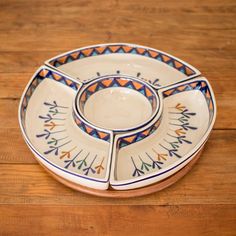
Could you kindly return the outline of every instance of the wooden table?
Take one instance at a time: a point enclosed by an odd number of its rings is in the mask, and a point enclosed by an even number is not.
[[[72,1],[0,0],[0,145],[0,235],[81,235],[167,235],[171,234],[184,235],[236,235],[236,42],[236,1],[209,0],[201,1],[157,1],[153,0],[139,1],[130,0],[122,1]],[[17,115],[19,99],[26,84],[33,72],[48,58],[71,49],[103,42],[131,42],[156,48],[170,53],[188,62],[197,68],[207,77],[214,89],[218,106],[218,116],[210,139],[202,156],[191,172],[176,184],[163,191],[148,196],[131,199],[108,199],[90,196],[67,188],[50,177],[36,162],[23,140],[19,130]]]

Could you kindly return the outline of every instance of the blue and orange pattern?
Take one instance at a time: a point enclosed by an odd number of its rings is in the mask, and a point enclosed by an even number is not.
[[[182,92],[194,90],[199,90],[204,96],[206,100],[208,106],[210,117],[210,121],[211,121],[214,115],[214,109],[213,100],[211,95],[210,90],[206,82],[204,81],[196,81],[198,82],[193,82],[184,84],[174,88],[169,89],[163,92],[163,97],[165,98]],[[158,119],[157,124],[155,124],[150,128],[144,131],[138,133],[134,135],[130,135],[125,137],[120,138],[118,141],[118,147],[121,148],[133,143],[137,142],[147,137],[153,132],[157,129],[160,123],[160,119],[159,121]]]
[[[148,86],[136,80],[133,80],[127,77],[114,76],[106,78],[102,79],[101,79],[90,84],[82,94],[80,100],[80,108],[83,110],[85,102],[91,95],[100,90],[112,87],[122,87],[132,89],[140,93],[146,97],[149,101],[152,107],[153,112],[156,108],[157,103],[156,99],[156,95],[155,92],[151,90]]]
[[[213,101],[209,87],[205,81],[196,81],[198,82],[193,82],[182,85],[165,91],[163,94],[164,98],[165,98],[172,95],[177,94],[181,92],[195,90],[197,90],[201,91],[205,98],[208,106],[208,108],[210,115],[210,121],[212,120],[214,113],[214,108]]]
[[[62,65],[73,61],[78,60],[85,58],[94,56],[112,54],[116,53],[125,54],[131,54],[143,56],[157,60],[166,64],[179,71],[187,76],[191,76],[196,74],[196,72],[188,66],[184,65],[183,63],[172,57],[161,52],[155,50],[137,46],[127,45],[122,45],[118,44],[116,45],[112,45],[96,46],[83,49],[79,49],[70,53],[57,58],[50,61],[49,63],[53,66],[58,67]]]
[[[119,139],[118,143],[118,147],[121,148],[131,144],[139,141],[147,137],[153,133],[155,131],[156,131],[159,126],[161,122],[161,116],[152,126],[144,130],[145,131],[137,132],[137,133],[132,135],[128,135]]]
[[[39,70],[32,82],[29,86],[24,96],[21,108],[21,117],[22,121],[24,120],[25,116],[26,109],[30,98],[37,87],[44,79],[48,78],[59,82],[71,88],[76,91],[78,90],[79,86],[77,83],[60,74],[53,71],[47,70],[49,69],[41,68],[43,69]],[[22,122],[24,129],[24,122]]]
[[[80,118],[76,116],[74,112],[73,113],[73,117],[76,124],[80,129],[89,135],[95,138],[97,138],[105,141],[110,142],[110,134],[107,132],[102,131],[97,128],[93,128],[93,127],[89,125],[84,123]]]

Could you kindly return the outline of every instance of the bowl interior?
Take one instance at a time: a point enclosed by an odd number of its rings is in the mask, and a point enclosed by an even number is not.
[[[117,76],[107,76],[104,78],[97,79],[84,88],[84,89],[76,99],[76,106],[83,117],[92,124],[103,129],[116,131],[119,130],[129,130],[144,124],[150,120],[155,114],[157,106],[159,106],[159,101],[156,92],[146,84],[130,77],[115,75]]]

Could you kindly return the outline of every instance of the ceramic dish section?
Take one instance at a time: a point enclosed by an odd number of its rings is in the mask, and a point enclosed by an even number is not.
[[[104,189],[108,188],[108,184],[110,160],[112,137],[109,132],[107,141],[100,139],[96,139],[79,129],[73,119],[72,112],[72,106],[77,90],[81,87],[80,83],[57,72],[45,67],[41,67],[35,74],[28,85],[22,97],[19,110],[19,117],[21,129],[25,139],[28,145],[35,155],[38,161],[44,165],[50,170],[71,181],[94,188],[100,189]]]
[[[88,81],[96,77],[117,74],[127,75],[139,78],[139,79],[147,81],[157,88],[183,81],[197,76],[201,73],[189,64],[171,55],[155,49],[139,45],[122,43],[113,43],[111,44],[105,44],[95,45],[77,49],[60,55],[46,61],[46,65],[71,76],[80,81]]]
[[[113,149],[113,159],[110,182],[113,188],[121,190],[143,187],[164,179],[169,176],[175,173],[182,168],[194,158],[201,150],[209,135],[214,123],[216,114],[216,109],[213,92],[207,80],[203,78],[198,78],[187,82],[169,87],[161,90],[162,96],[164,100],[162,118],[160,124],[154,131],[150,133],[150,127],[141,129],[139,134],[135,133],[127,135],[117,135],[115,139],[115,146]],[[140,140],[139,135],[145,133],[149,133],[146,137]],[[151,123],[154,125],[156,120]]]
[[[85,85],[77,94],[74,104],[74,113],[76,118],[82,122],[95,127],[93,128],[99,127],[106,132],[110,131],[119,132],[126,132],[140,128],[151,121],[155,116],[156,118],[158,112],[161,113],[161,107],[162,105],[157,92],[152,87],[138,79],[128,76],[110,75],[108,76],[100,77]]]

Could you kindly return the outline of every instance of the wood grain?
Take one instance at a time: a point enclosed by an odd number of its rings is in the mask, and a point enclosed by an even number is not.
[[[201,1],[195,0],[166,1],[146,0],[145,3],[138,0],[126,1],[113,0],[100,2],[93,0],[68,1],[44,0],[40,1],[20,0],[0,0],[0,154],[0,235],[93,235],[164,235],[168,234],[183,235],[235,235],[236,205],[236,105],[236,0],[211,0]],[[174,185],[158,193],[132,199],[106,199],[90,196],[70,189],[55,181],[36,163],[21,137],[18,125],[17,114],[19,99],[24,88],[32,74],[47,59],[65,51],[83,46],[107,42],[128,42],[150,46],[170,53],[188,62],[200,70],[210,82],[216,95],[218,113],[213,132],[200,159],[189,174]]]
[[[1,219],[1,224],[5,226],[0,228],[0,235],[39,235],[55,235],[103,235],[145,235],[150,236],[159,234],[161,232],[162,235],[194,235],[192,236],[207,235],[222,236],[233,235],[232,232],[235,232],[235,222],[236,218],[235,213],[236,208],[235,205],[211,205],[207,206],[203,205],[155,206],[104,206],[102,207],[94,205],[90,206],[72,206],[36,205],[32,206],[22,205],[0,205]]]

